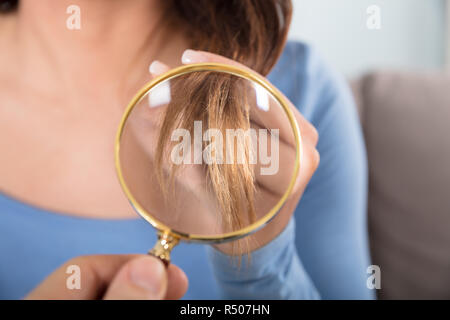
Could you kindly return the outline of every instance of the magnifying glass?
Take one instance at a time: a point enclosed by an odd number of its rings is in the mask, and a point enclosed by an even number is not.
[[[116,169],[122,189],[134,209],[158,231],[158,241],[149,253],[161,259],[166,264],[170,263],[170,251],[181,241],[214,244],[234,241],[245,237],[264,227],[280,210],[290,195],[296,183],[301,160],[301,137],[298,125],[288,103],[281,93],[261,76],[244,68],[218,63],[202,63],[183,66],[171,70],[155,78],[142,88],[130,102],[120,123],[115,143],[115,159]]]

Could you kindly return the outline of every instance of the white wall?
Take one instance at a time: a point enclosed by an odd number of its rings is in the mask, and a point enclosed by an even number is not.
[[[447,68],[450,69],[450,0],[446,0],[447,12],[446,22],[447,26],[446,33],[447,53],[446,64]]]
[[[293,22],[290,33],[290,38],[306,41],[318,48],[328,61],[349,77],[376,68],[440,68],[445,64],[446,50],[445,0],[293,0],[294,6]],[[368,16],[366,10],[371,5],[378,5],[381,9],[381,30],[369,30],[366,24]]]

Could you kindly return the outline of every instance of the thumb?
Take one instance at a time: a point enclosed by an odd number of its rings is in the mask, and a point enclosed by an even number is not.
[[[109,286],[103,299],[108,300],[158,300],[163,299],[166,295],[168,284],[167,273],[165,267],[162,262],[155,258],[150,256],[144,256],[132,260],[124,265],[118,272]]]

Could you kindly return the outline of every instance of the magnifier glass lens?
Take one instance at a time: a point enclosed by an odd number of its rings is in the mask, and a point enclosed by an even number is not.
[[[287,190],[295,172],[296,148],[292,126],[285,111],[272,94],[260,84],[237,75],[216,71],[194,71],[162,81],[142,96],[128,115],[120,140],[119,160],[123,178],[140,214],[150,221],[158,221],[178,233],[212,236],[240,230],[259,220],[273,209]]]

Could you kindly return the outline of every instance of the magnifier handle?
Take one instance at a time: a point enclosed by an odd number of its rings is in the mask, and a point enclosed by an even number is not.
[[[173,236],[166,232],[158,231],[158,239],[155,245],[147,254],[154,256],[158,258],[163,262],[166,267],[168,267],[170,263],[170,255],[172,248],[179,243],[179,239]]]

